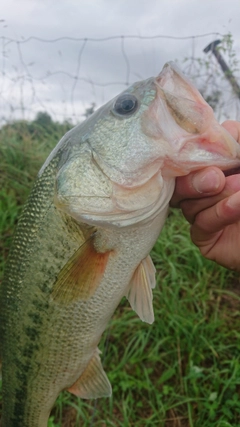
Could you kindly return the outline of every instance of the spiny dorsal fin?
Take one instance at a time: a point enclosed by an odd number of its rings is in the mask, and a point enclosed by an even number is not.
[[[156,283],[155,278],[155,273],[156,271],[150,256],[148,255],[139,265],[135,271],[130,283],[128,290],[128,292],[126,296],[132,308],[138,315],[142,321],[152,324],[154,320],[154,316],[152,302],[153,297],[152,294],[152,290],[155,286]]]
[[[64,304],[68,304],[77,300],[88,300],[95,292],[104,273],[110,252],[101,253],[97,252],[94,246],[94,235],[92,235],[72,256],[60,272],[54,285],[51,296],[54,301]]]
[[[111,396],[112,392],[111,385],[103,369],[99,355],[100,352],[97,348],[94,354],[89,363],[82,374],[79,378],[68,390],[70,392],[81,398],[86,399],[105,397]]]

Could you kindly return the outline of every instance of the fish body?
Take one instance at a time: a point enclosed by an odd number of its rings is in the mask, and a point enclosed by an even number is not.
[[[143,321],[152,323],[154,319],[152,304],[152,290],[155,285],[155,270],[149,254],[163,226],[167,215],[168,205],[174,190],[175,177],[209,165],[215,165],[227,169],[239,166],[239,146],[215,120],[211,109],[192,85],[171,62],[165,66],[159,76],[135,84],[101,108],[82,124],[76,127],[66,134],[52,152],[41,169],[18,224],[1,289],[1,349],[3,381],[3,404],[2,427],[46,427],[50,411],[59,393],[66,389],[82,398],[96,398],[111,395],[111,386],[102,367],[97,346],[110,318],[123,296],[127,297],[132,307]]]

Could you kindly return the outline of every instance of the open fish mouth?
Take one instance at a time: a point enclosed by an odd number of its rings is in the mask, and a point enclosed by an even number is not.
[[[228,169],[224,171],[224,175],[227,176],[225,177],[237,174],[240,174],[240,165],[239,167]]]

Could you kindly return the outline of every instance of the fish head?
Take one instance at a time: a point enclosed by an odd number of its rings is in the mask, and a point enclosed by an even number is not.
[[[57,207],[77,219],[92,224],[113,227],[123,227],[149,220],[161,212],[165,211],[174,190],[175,177],[187,174],[192,171],[211,165],[217,166],[223,169],[230,169],[240,165],[240,152],[239,145],[215,119],[213,111],[194,86],[173,63],[167,63],[157,77],[136,83],[99,109],[82,124],[76,127],[69,132],[52,155],[61,152],[56,182],[56,191],[55,202]]]

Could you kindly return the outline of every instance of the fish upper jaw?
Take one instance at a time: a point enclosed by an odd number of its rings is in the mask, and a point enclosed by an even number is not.
[[[200,104],[203,106],[207,106],[211,108],[206,102],[198,90],[193,84],[189,78],[185,75],[182,72],[174,62],[170,61],[165,64],[162,70],[156,78],[156,83],[162,88],[164,92],[174,94],[174,96],[178,98],[187,99]]]
[[[178,176],[185,175],[194,170],[208,166],[217,166],[224,170],[239,167],[240,163],[240,146],[234,139],[216,120],[212,109],[206,102],[198,91],[173,63],[167,63],[160,74],[155,78],[156,95],[154,100],[147,111],[143,114],[142,127],[144,133],[149,137],[153,139],[160,145],[164,146],[165,153],[162,171],[162,176]]]

